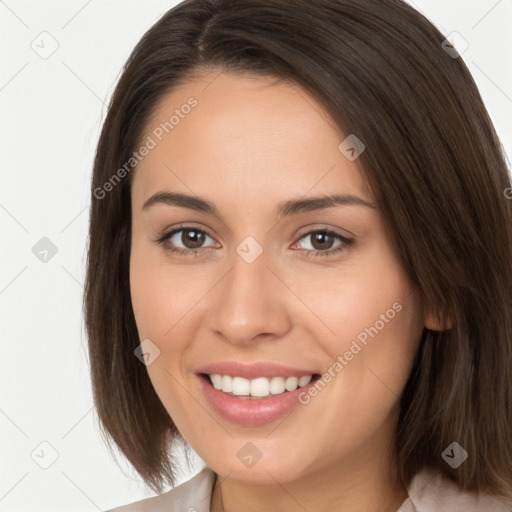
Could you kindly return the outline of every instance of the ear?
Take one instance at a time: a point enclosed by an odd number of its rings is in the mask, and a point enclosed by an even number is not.
[[[440,315],[436,313],[429,308],[424,315],[424,326],[430,330],[437,331],[442,331],[452,329],[454,325],[453,319],[449,315],[445,314]]]

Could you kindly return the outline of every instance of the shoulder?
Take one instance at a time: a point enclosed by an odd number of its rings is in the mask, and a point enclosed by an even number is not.
[[[409,498],[397,512],[511,512],[512,508],[497,498],[487,495],[478,494],[474,492],[461,490],[456,483],[440,473],[429,469],[425,469],[415,475],[408,490]]]
[[[107,511],[105,512],[209,512],[212,491],[216,476],[212,469],[206,466],[203,470],[190,479],[167,492],[157,496],[145,499]]]
[[[457,484],[440,473],[425,469],[417,474],[412,480],[408,490],[409,497],[403,504],[397,512],[512,512],[512,507],[493,497],[460,490]],[[201,472],[182,484],[163,494],[109,510],[108,512],[209,512],[212,491],[216,475],[210,468],[205,467]]]

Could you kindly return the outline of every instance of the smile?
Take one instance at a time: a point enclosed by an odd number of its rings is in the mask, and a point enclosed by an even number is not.
[[[232,396],[238,396],[242,398],[261,398],[265,397],[279,395],[286,392],[291,392],[310,383],[314,375],[306,375],[299,377],[292,376],[288,377],[275,376],[270,379],[265,377],[261,377],[253,379],[248,379],[238,376],[233,377],[229,375],[212,374],[208,376],[214,388]]]
[[[257,363],[223,362],[207,365],[200,368],[195,371],[203,395],[206,400],[206,406],[223,419],[236,424],[249,427],[262,426],[277,420],[289,414],[296,406],[300,405],[299,394],[304,392],[320,378],[320,373],[303,368],[288,367],[269,362],[265,363]]]

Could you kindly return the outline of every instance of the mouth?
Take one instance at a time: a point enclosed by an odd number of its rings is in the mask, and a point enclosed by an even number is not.
[[[288,415],[299,406],[303,407],[301,396],[308,393],[308,389],[320,379],[321,374],[308,370],[282,366],[271,363],[249,364],[234,362],[225,362],[210,365],[197,369],[195,373],[208,407],[221,418],[233,424],[246,427],[259,427],[273,422]]]
[[[215,389],[229,396],[241,399],[253,399],[260,400],[266,398],[270,398],[295,391],[317,381],[320,377],[319,373],[306,374],[299,377],[295,376],[287,376],[259,377],[250,379],[239,376],[225,375],[217,373],[209,374],[200,372],[199,376],[208,384]]]

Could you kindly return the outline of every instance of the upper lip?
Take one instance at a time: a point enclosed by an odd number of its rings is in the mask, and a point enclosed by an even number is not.
[[[254,379],[260,377],[272,378],[273,377],[289,377],[293,376],[298,377],[319,373],[308,369],[279,365],[271,362],[247,363],[232,361],[226,361],[208,364],[197,369],[195,373],[202,374],[216,374],[242,377],[248,379]]]

